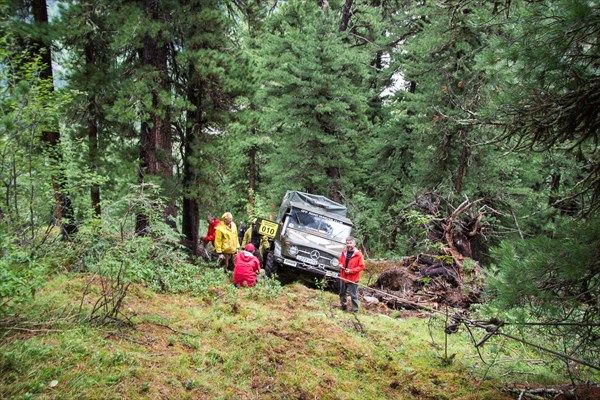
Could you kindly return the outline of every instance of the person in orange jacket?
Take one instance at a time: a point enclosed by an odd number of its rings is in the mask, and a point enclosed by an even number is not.
[[[346,303],[348,294],[351,296],[352,312],[358,312],[359,307],[358,296],[358,283],[360,279],[360,275],[365,266],[362,252],[356,248],[356,239],[352,237],[348,237],[346,240],[346,248],[342,253],[339,259],[338,267],[340,268],[340,299],[341,309],[345,311],[347,310]]]

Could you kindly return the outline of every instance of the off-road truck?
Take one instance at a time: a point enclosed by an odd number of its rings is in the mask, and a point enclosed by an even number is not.
[[[294,274],[311,275],[337,281],[339,273],[338,262],[339,257],[345,246],[345,240],[351,234],[352,222],[347,217],[347,207],[322,196],[296,191],[287,191],[283,199],[276,219],[277,231],[272,240],[271,250],[267,253],[265,261],[265,269],[268,275],[285,271]]]

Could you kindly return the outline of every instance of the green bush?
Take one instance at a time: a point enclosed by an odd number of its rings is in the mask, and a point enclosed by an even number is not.
[[[9,312],[14,305],[22,303],[33,297],[37,289],[42,285],[44,270],[31,255],[27,248],[17,244],[16,239],[10,236],[4,226],[0,225],[0,314],[5,314]]]

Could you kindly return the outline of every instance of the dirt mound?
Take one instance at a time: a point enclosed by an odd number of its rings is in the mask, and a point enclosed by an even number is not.
[[[380,275],[375,284],[375,287],[384,288],[391,291],[412,292],[416,292],[422,285],[420,278],[406,268],[395,268],[384,272]]]

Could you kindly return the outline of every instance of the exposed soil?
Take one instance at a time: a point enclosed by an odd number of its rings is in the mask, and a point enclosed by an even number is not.
[[[365,273],[369,276],[368,287],[361,287],[361,294],[368,308],[379,302],[392,309],[412,310],[429,309],[439,309],[443,304],[455,308],[466,309],[472,304],[479,301],[479,295],[482,289],[483,272],[477,264],[468,271],[453,264],[447,265],[428,255],[419,255],[406,258],[396,262],[388,261],[366,261]],[[370,283],[373,276],[378,276],[374,283]]]

